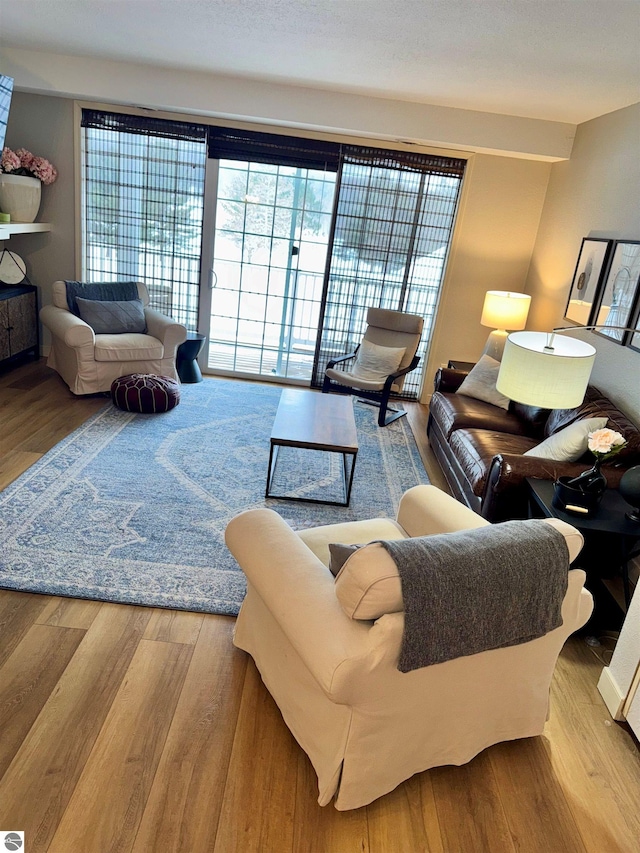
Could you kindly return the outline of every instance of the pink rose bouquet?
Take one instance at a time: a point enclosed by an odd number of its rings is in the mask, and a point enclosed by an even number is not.
[[[623,436],[620,433],[608,428],[603,428],[588,434],[588,448],[600,462],[611,457],[623,449],[627,443]]]
[[[56,179],[58,173],[54,166],[46,159],[38,156],[34,156],[31,152],[23,148],[19,148],[15,152],[5,146],[0,157],[0,171],[12,174],[38,178],[44,185],[51,185]]]

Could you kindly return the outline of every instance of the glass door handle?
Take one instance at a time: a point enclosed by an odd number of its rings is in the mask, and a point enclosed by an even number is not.
[[[217,286],[217,275],[213,269],[212,268],[209,272],[209,289],[212,290]]]

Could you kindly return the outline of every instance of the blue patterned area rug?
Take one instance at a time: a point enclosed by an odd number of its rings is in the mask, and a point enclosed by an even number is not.
[[[181,403],[167,414],[133,415],[108,405],[36,463],[0,494],[0,587],[40,593],[232,615],[237,613],[245,592],[244,576],[224,544],[224,530],[229,520],[244,509],[267,506],[277,510],[295,529],[377,516],[394,516],[403,491],[428,480],[406,417],[383,429],[376,426],[377,408],[355,403],[359,447],[350,508],[264,499],[270,434],[281,391],[274,385],[211,379],[195,385],[183,385]],[[282,448],[273,492],[313,497],[339,496],[342,457],[336,454]]]

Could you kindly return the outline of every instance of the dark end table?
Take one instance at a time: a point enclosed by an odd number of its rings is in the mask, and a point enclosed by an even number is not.
[[[205,335],[192,332],[188,332],[186,340],[177,348],[176,363],[176,369],[181,382],[187,384],[191,384],[201,382],[203,378],[197,360],[206,339]]]
[[[449,359],[447,367],[451,369],[461,370],[465,371],[470,372],[474,366],[475,366],[476,362],[463,361],[455,359]]]
[[[626,514],[631,508],[616,489],[606,490],[596,512],[589,516],[564,511],[552,505],[554,493],[553,481],[531,478],[527,478],[526,482],[529,490],[530,506],[530,515],[540,517],[540,513],[547,518],[557,518],[573,525],[585,536],[585,545],[582,552],[588,560],[595,541],[600,540],[606,550],[606,555],[614,560],[622,576],[625,604],[628,609],[630,599],[629,564],[640,552],[637,546],[640,541],[640,523],[627,518]]]

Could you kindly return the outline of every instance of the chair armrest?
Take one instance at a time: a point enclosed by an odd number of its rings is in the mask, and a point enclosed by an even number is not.
[[[385,381],[384,389],[385,391],[389,390],[395,381],[400,377],[405,375],[415,369],[418,365],[420,360],[420,356],[414,356],[411,362],[408,366],[389,375]]]
[[[396,520],[409,536],[414,537],[474,528],[486,526],[489,522],[447,493],[431,485],[419,485],[408,490],[401,499]]]
[[[434,379],[434,391],[438,391],[446,393],[453,393],[458,389],[468,374],[468,371],[458,369],[446,368],[439,368],[436,372]]]
[[[359,347],[357,347],[355,351],[351,353],[345,355],[331,360],[327,363],[326,369],[335,367],[335,365],[356,357]]]
[[[168,316],[152,308],[145,307],[144,311],[147,328],[148,333],[162,342],[165,350],[165,358],[177,349],[177,347],[186,340],[187,332],[186,327],[182,324],[178,323]]]
[[[335,581],[329,571],[276,512],[264,508],[243,512],[228,524],[225,534],[226,544],[254,588],[323,691],[339,702],[337,692],[346,686],[343,672],[334,679],[340,664],[366,654],[370,648],[369,634],[371,623],[352,620],[345,614],[335,594]]]
[[[40,310],[40,318],[44,326],[49,329],[53,337],[60,338],[68,347],[77,348],[88,345],[95,346],[95,335],[93,329],[79,317],[67,310],[51,305],[47,305]]]

